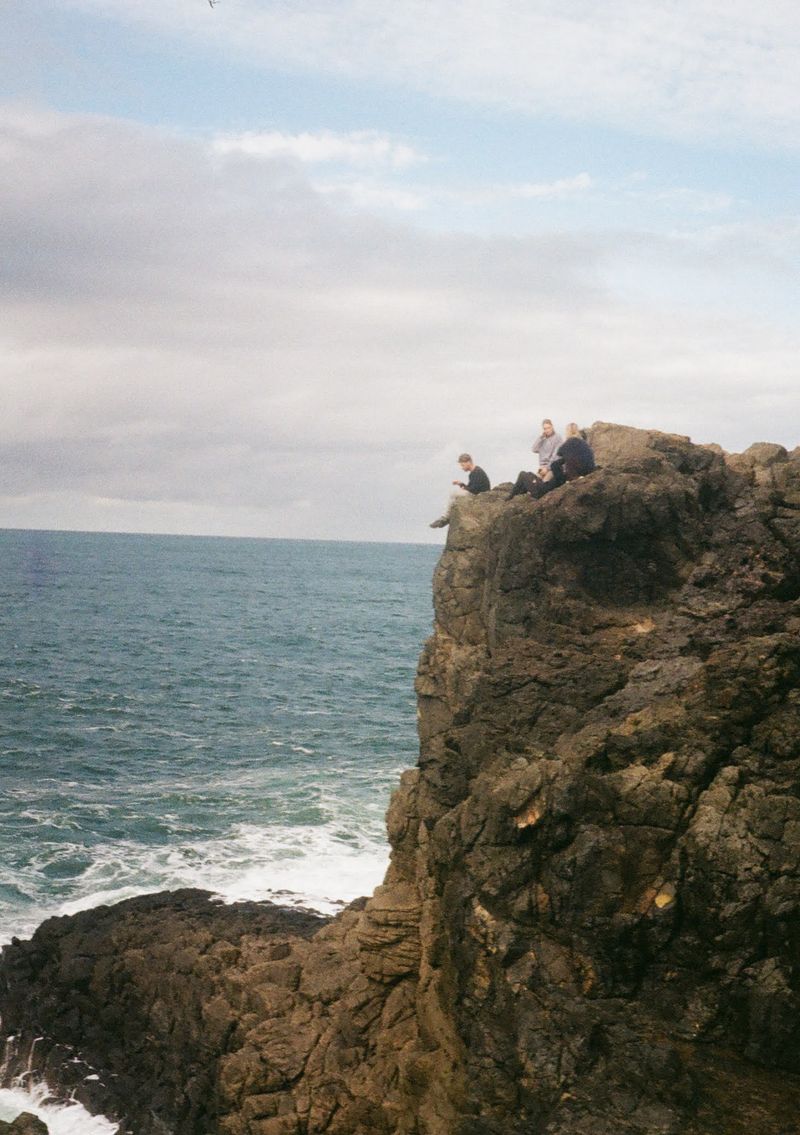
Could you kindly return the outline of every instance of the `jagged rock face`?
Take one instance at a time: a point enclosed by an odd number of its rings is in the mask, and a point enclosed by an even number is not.
[[[6,1082],[31,1070],[93,1110],[120,1116],[125,1134],[214,1131],[222,1106],[219,1065],[254,1021],[280,1014],[279,993],[262,992],[266,974],[275,968],[284,978],[295,969],[308,939],[328,920],[266,904],[220,905],[201,892],[187,890],[145,897],[44,922],[30,942],[19,942],[4,951],[0,1003],[6,1048],[3,1066]]]
[[[771,1119],[757,1113],[761,1131],[783,1131],[800,1103],[797,1081],[756,1069],[800,1069],[799,937],[800,703],[800,463],[777,446],[757,446],[727,465],[720,454],[674,437],[597,424],[590,434],[601,470],[537,502],[480,498],[456,518],[436,577],[437,629],[420,664],[421,758],[415,793],[424,835],[425,874],[436,881],[427,918],[437,931],[426,952],[438,998],[449,1005],[468,1087],[453,1111],[474,1115],[463,1131],[648,1132],[745,1130],[748,1100],[781,1086]],[[740,1084],[737,1101],[719,1113],[731,1079]]]
[[[222,926],[186,957],[175,946],[197,932],[197,917],[178,925],[140,911],[134,923],[113,911],[93,954],[72,920],[57,920],[5,955],[12,994],[0,994],[0,1009],[57,1040],[70,1030],[44,991],[47,975],[81,957],[83,1013],[124,993],[150,1054],[119,1037],[103,1071],[127,1072],[140,1086],[135,1135],[166,1131],[231,1135],[616,1135],[621,1131],[650,1135],[787,1135],[800,1129],[800,454],[762,443],[733,458],[675,436],[597,424],[589,434],[601,469],[543,498],[506,500],[500,489],[457,504],[434,582],[436,625],[419,666],[420,761],[404,775],[387,814],[393,858],[383,887],[322,929],[259,926],[257,914],[244,912],[238,938]],[[116,1091],[117,1109],[130,1115],[129,1093]],[[80,1048],[80,1022],[73,1016],[70,1043]],[[92,1059],[104,1059],[102,1022]],[[181,995],[167,996],[179,973]]]

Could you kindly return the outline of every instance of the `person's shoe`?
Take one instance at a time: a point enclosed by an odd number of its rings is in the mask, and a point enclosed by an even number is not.
[[[441,528],[447,526],[449,523],[449,517],[443,516],[430,523],[430,528]]]

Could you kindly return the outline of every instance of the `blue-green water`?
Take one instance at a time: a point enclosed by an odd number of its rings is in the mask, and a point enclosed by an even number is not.
[[[416,762],[414,674],[418,652],[431,627],[430,584],[437,548],[421,545],[389,545],[17,531],[0,532],[0,941],[29,935],[42,918],[147,891],[199,885],[229,898],[277,898],[330,910],[379,883],[387,860],[384,812],[400,770]]]

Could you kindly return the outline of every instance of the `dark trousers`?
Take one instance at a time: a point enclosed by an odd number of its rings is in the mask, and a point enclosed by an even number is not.
[[[539,499],[556,488],[565,483],[565,478],[562,467],[550,466],[554,474],[553,479],[544,482],[538,475],[531,472],[521,471],[509,495],[509,499],[522,494],[526,493],[535,499]]]
[[[527,493],[533,496],[537,496],[537,490],[543,483],[536,474],[531,472],[521,471],[518,476],[511,490],[510,497],[513,497]]]

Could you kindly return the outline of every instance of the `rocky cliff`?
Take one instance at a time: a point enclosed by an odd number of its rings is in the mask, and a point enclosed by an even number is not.
[[[436,625],[418,666],[420,764],[403,776],[387,814],[393,859],[382,887],[329,923],[256,903],[224,909],[196,891],[144,899],[44,924],[29,943],[16,943],[3,954],[0,1012],[15,1040],[6,1053],[6,1075],[28,1065],[121,1118],[132,1135],[597,1135],[789,1135],[800,1128],[800,452],[761,444],[734,458],[675,436],[597,424],[590,435],[601,469],[535,503],[496,491],[458,504],[434,581]]]

